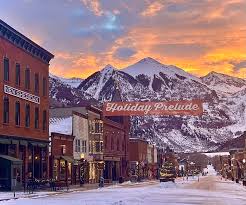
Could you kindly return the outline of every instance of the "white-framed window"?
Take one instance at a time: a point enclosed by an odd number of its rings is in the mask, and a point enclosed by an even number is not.
[[[99,120],[95,119],[97,120],[89,120],[89,129],[90,133],[95,134],[102,134],[103,132],[103,121]]]
[[[75,141],[75,152],[80,152],[80,141],[81,140],[77,139]]]
[[[82,148],[81,152],[86,153],[87,150],[86,145],[86,143],[87,145],[86,140],[82,140],[82,144],[81,148]]]

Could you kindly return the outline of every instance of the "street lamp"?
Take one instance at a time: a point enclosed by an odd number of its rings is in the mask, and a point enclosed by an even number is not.
[[[243,163],[244,175],[243,185],[246,186],[246,159],[243,159]]]

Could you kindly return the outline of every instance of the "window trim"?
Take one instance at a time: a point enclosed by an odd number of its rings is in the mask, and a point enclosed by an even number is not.
[[[16,101],[15,104],[15,126],[20,127],[21,123],[21,105],[20,101]],[[17,108],[16,110],[17,106],[16,108],[17,104],[19,104],[19,113],[18,118],[19,116],[18,121],[18,125],[17,122]]]
[[[39,107],[35,106],[34,113],[34,127],[35,129],[39,129],[39,122],[40,116],[39,118],[40,112],[40,111]],[[37,114],[38,114],[37,117],[37,124],[36,121],[36,109],[38,111]]]
[[[9,82],[10,80],[10,74],[9,72],[10,68],[9,70],[10,65],[10,61],[8,57],[5,56],[3,59],[3,79],[5,82]],[[8,66],[7,79],[4,78],[6,77],[5,70],[5,60],[9,61],[8,62]]]
[[[20,63],[16,62],[15,65],[15,85],[19,87],[21,86],[21,67]],[[19,66],[19,76],[17,79],[17,66]]]
[[[24,84],[25,90],[30,90],[31,86],[31,71],[29,67],[28,66],[25,68],[25,86]],[[27,73],[26,72],[29,71],[29,79],[28,80],[30,81],[27,81]]]
[[[39,94],[40,87],[39,89],[40,86],[38,85],[40,84],[39,81],[39,73],[35,73],[34,76],[34,90],[35,94]],[[37,75],[37,79],[36,78]],[[37,80],[37,82],[35,81]]]
[[[30,128],[31,120],[31,108],[30,104],[26,104],[25,107],[25,126],[26,128]],[[29,116],[27,116],[27,109],[29,106]],[[27,121],[27,118],[29,118],[29,121]]]
[[[42,114],[42,129],[43,131],[47,131],[47,110],[43,110],[43,114]],[[44,115],[44,113],[46,114]],[[45,116],[45,117],[44,116]]]
[[[43,76],[42,81],[42,93],[43,97],[46,97],[47,95],[47,88],[48,90],[47,86],[47,82],[48,84],[47,79],[45,76]]]
[[[6,96],[4,96],[3,101],[3,123],[5,124],[9,124],[9,114],[10,116],[9,109],[9,98]],[[7,100],[8,104],[8,110],[7,108],[8,111],[6,116],[5,107],[5,100]]]

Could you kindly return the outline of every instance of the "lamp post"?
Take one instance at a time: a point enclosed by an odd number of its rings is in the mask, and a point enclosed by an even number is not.
[[[243,159],[243,167],[244,173],[243,186],[246,186],[246,159]]]
[[[136,164],[136,168],[137,176],[137,181],[140,181],[140,172],[139,174],[140,171],[139,166],[139,162],[137,160]]]

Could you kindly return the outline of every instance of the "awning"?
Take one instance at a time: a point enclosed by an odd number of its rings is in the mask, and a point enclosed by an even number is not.
[[[20,145],[24,146],[28,146],[28,142],[24,140],[20,140]]]
[[[29,143],[33,146],[37,146],[43,148],[48,146],[48,143],[34,142]]]
[[[0,144],[11,144],[11,140],[10,139],[0,138]]]
[[[68,162],[73,163],[74,161],[75,160],[71,157],[67,156],[61,156],[61,158]]]
[[[14,144],[18,145],[19,143],[19,141],[17,140],[12,140],[12,144]]]
[[[22,160],[16,158],[6,155],[0,155],[0,158],[4,159],[8,161],[10,161],[16,163],[22,163]]]

